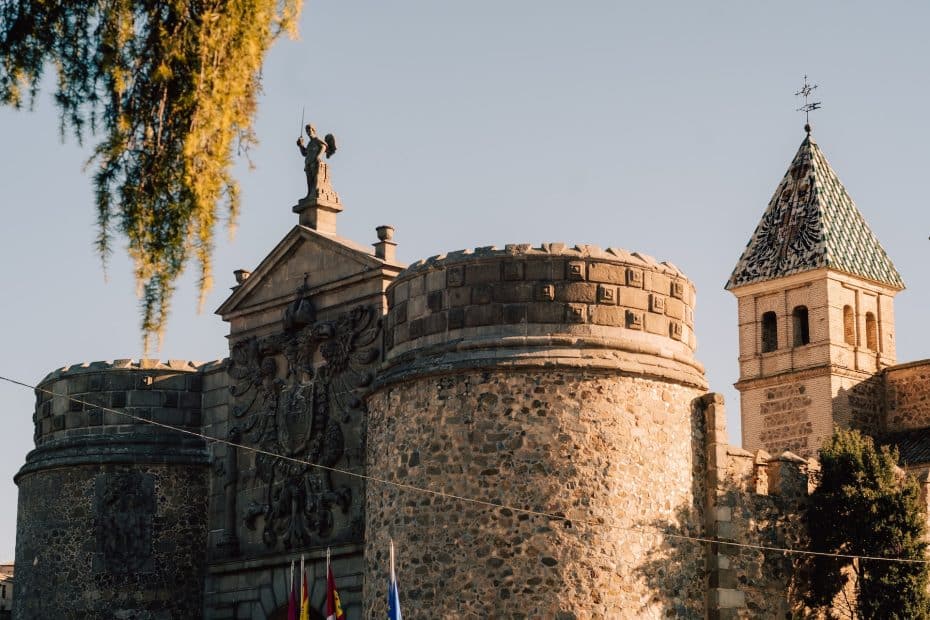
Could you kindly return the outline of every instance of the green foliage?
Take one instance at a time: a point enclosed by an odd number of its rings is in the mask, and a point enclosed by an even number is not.
[[[886,446],[876,449],[872,439],[855,431],[838,431],[820,451],[821,472],[819,485],[812,495],[807,520],[813,550],[831,553],[924,560],[927,545],[924,541],[925,521],[917,481],[897,470],[898,452]],[[852,560],[820,557],[814,560],[809,604],[826,610],[847,584],[843,569],[855,573],[852,616],[868,619],[911,619],[930,618],[930,600],[927,595],[928,567],[926,563],[905,563],[876,560]]]
[[[264,54],[282,31],[294,34],[302,0],[149,0],[143,3],[126,0],[0,0],[0,102],[19,107],[34,100],[45,67],[54,66],[58,76],[55,100],[61,112],[61,133],[71,130],[79,141],[89,134],[101,137],[88,164],[94,165],[98,230],[97,247],[104,263],[111,250],[113,233],[125,235],[141,300],[144,347],[148,349],[149,336],[163,332],[174,284],[191,257],[199,264],[201,304],[211,285],[211,259],[218,204],[225,202],[231,231],[238,211],[238,186],[230,174],[234,148],[246,148],[255,141],[252,127]]]

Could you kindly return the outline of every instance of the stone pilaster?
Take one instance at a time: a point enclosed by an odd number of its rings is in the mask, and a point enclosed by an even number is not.
[[[716,393],[708,393],[702,399],[706,428],[707,455],[705,524],[707,537],[724,542],[736,541],[736,531],[732,524],[733,508],[727,489],[728,444],[726,430],[726,415],[723,395]],[[745,594],[737,588],[736,574],[731,565],[731,557],[737,548],[719,544],[711,544],[707,554],[708,589],[707,594],[707,619],[712,620],[726,620],[739,617],[740,610],[746,610]]]

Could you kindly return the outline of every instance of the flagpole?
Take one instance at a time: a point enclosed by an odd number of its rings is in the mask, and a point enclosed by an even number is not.
[[[388,590],[388,620],[402,620],[402,616],[400,606],[398,588],[395,570],[395,552],[393,538],[390,538],[390,580]]]
[[[294,560],[292,557],[290,569],[290,581],[288,587],[288,603],[287,616],[288,620],[297,620],[297,612],[294,587]]]
[[[390,564],[391,578],[392,582],[396,583],[395,564],[395,551],[393,539],[391,537],[390,542]]]
[[[299,589],[300,593],[300,600],[299,604],[300,614],[300,620],[307,618],[309,613],[308,606],[309,601],[306,598],[310,595],[307,591],[306,575],[305,570],[305,558],[304,554],[301,554],[300,563]]]

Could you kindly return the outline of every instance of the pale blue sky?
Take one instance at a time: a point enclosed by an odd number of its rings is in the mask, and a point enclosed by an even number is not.
[[[709,3],[356,1],[319,0],[306,3],[299,42],[280,41],[268,57],[256,130],[262,143],[251,155],[257,170],[238,167],[244,207],[236,238],[218,234],[215,287],[198,317],[193,275],[180,284],[160,357],[208,360],[225,356],[227,326],[211,313],[226,297],[236,268],[253,268],[297,220],[289,209],[306,187],[296,146],[301,106],[322,133],[335,133],[341,149],[331,163],[332,180],[344,203],[339,233],[363,244],[375,242],[375,225],[395,224],[399,258],[406,261],[465,247],[557,241],[624,247],[676,263],[698,286],[697,337],[712,390],[726,394],[731,442],[738,443],[736,302],[722,287],[804,134],[794,95],[805,72],[816,82],[823,109],[812,116],[815,137],[908,284],[896,307],[899,361],[930,357],[930,334],[924,325],[930,294],[926,271],[930,226],[924,182],[930,163],[928,7],[923,3],[829,2]],[[4,287],[0,304],[0,374],[34,383],[60,365],[141,355],[137,306],[127,260],[114,254],[107,284],[94,253],[94,216],[90,175],[81,169],[89,150],[59,139],[56,116],[46,88],[32,113],[0,109],[1,259]],[[32,392],[0,383],[4,428],[0,442],[0,560],[13,558],[17,490],[11,480],[32,445]]]

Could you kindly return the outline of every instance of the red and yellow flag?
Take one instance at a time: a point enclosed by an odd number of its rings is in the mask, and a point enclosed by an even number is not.
[[[309,616],[310,608],[308,586],[306,571],[302,571],[301,597],[300,602],[300,613],[299,620],[309,620]]]
[[[334,575],[330,564],[327,573],[326,608],[326,620],[345,620],[345,615],[342,609],[340,599],[336,588]]]

